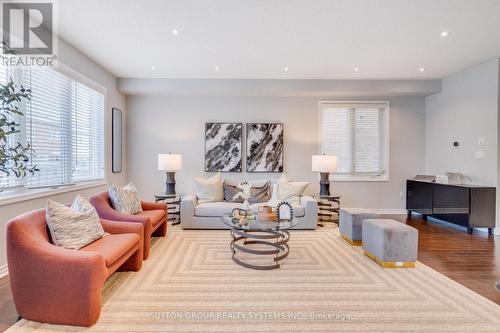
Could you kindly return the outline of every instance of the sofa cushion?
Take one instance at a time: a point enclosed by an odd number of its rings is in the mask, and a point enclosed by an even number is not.
[[[293,212],[293,216],[298,218],[306,216],[305,215],[305,210],[303,206],[295,204],[292,204]],[[271,204],[265,203],[255,203],[257,204],[252,204],[250,207],[254,215],[258,214],[259,205],[260,206],[268,206]],[[275,205],[270,205],[273,206]]]
[[[136,187],[131,181],[130,183],[126,185],[123,189],[124,190],[131,192],[130,197],[131,195],[131,214],[135,214],[139,212],[143,211],[137,188]]]
[[[165,216],[165,210],[145,210],[147,211],[142,211],[136,214],[138,216],[143,216],[148,217],[151,219],[153,227],[154,226],[156,226]]]
[[[196,195],[199,203],[213,202],[217,202],[222,201],[224,197],[223,188],[223,184],[222,179],[220,173],[217,174],[207,179],[196,177],[194,179],[195,184],[196,188]]]
[[[279,200],[283,201],[287,201],[293,205],[296,205],[300,203],[300,197],[304,192],[309,184],[309,182],[292,182],[287,178],[285,174],[282,174],[278,182],[278,194]]]
[[[109,267],[112,265],[131,249],[135,246],[140,242],[140,236],[136,234],[130,233],[124,234],[111,234],[99,239],[88,245],[80,249],[82,251],[96,252],[102,255],[105,260],[106,266]]]
[[[105,235],[98,215],[96,211],[85,198],[79,196],[75,199],[74,208],[71,208],[51,200],[47,200],[46,219],[53,243],[56,245],[69,249],[79,249]]]
[[[109,193],[109,197],[113,208],[121,213],[129,214],[133,215],[143,210],[139,199],[135,185],[133,183],[129,183],[126,187],[121,188],[112,184],[108,184]]]
[[[253,182],[248,182],[251,186],[251,196],[247,199],[250,204],[269,201],[271,197],[271,190],[270,185],[271,185],[270,181],[251,181]],[[242,203],[243,199],[240,197],[236,199],[233,199],[236,194],[243,191],[238,187],[239,183],[229,180],[224,180],[223,186],[224,196],[224,201],[231,202],[237,202]]]
[[[202,217],[218,217],[231,214],[232,210],[235,208],[242,208],[242,203],[224,202],[212,202],[210,203],[201,203],[195,206],[195,216]]]

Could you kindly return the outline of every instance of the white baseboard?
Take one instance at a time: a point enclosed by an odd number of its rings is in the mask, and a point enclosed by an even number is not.
[[[377,214],[396,215],[405,215],[407,214],[407,210],[405,209],[368,209],[371,211]]]
[[[0,278],[2,278],[8,275],[8,269],[7,265],[2,265],[4,266],[0,266]]]

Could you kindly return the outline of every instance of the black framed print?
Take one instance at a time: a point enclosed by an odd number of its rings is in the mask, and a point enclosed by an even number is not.
[[[284,125],[281,123],[248,123],[246,126],[246,172],[267,172],[276,173],[283,172],[283,167],[284,151],[283,147]]]
[[[114,106],[112,109],[112,173],[118,173],[122,172],[122,111]]]
[[[206,122],[205,125],[205,172],[242,172],[242,133],[243,123]]]

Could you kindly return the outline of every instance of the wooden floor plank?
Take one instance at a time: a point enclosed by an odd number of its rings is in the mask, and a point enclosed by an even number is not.
[[[10,326],[16,322],[18,316],[15,309],[10,288],[8,276],[0,279],[0,331],[2,332]]]

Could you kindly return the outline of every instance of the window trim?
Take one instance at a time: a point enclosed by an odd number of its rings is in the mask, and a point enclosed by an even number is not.
[[[24,188],[20,189],[12,188],[9,191],[8,187],[4,192],[0,192],[0,206],[21,202],[44,197],[48,197],[59,194],[90,188],[102,186],[107,184],[109,176],[108,167],[108,117],[108,101],[107,88],[74,69],[66,65],[59,61],[57,68],[51,69],[85,85],[103,94],[104,100],[103,120],[104,128],[103,138],[104,140],[104,177],[100,179],[88,180],[73,182],[71,183],[75,185],[62,185],[52,188],[34,189]]]
[[[18,190],[12,190],[6,189],[5,192],[0,193],[0,206],[8,205],[20,202],[33,200],[38,198],[49,197],[60,194],[77,191],[85,189],[103,186],[107,184],[107,180],[97,180],[95,181],[88,181],[76,183],[73,185],[67,185],[61,186],[54,188],[34,189],[30,189],[22,188]]]
[[[345,182],[390,182],[390,161],[391,163],[390,154],[390,100],[320,100],[318,103],[318,151],[322,154],[322,144],[321,139],[322,135],[321,131],[322,125],[322,110],[325,105],[346,106],[359,105],[364,106],[362,105],[372,106],[376,104],[382,105],[386,107],[386,119],[384,126],[385,137],[384,144],[385,150],[384,169],[387,171],[381,175],[344,174],[340,174],[330,173],[330,181]]]

